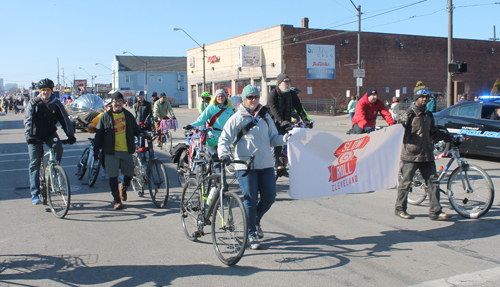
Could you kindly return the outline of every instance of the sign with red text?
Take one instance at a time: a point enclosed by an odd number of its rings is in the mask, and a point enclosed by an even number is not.
[[[288,192],[291,197],[297,199],[302,199],[334,195],[387,189],[396,186],[399,167],[404,129],[401,125],[394,125],[369,134],[347,135],[343,133],[327,132],[310,129],[294,129],[288,143],[289,174],[290,188]]]
[[[207,58],[207,62],[211,63],[214,62],[219,61],[220,59],[220,57],[215,55],[211,56],[208,56]]]
[[[240,57],[240,67],[257,67],[261,66],[261,47],[259,46],[241,46],[239,47]]]
[[[335,60],[335,45],[317,45],[308,44],[306,47],[306,61],[307,79],[336,79]]]

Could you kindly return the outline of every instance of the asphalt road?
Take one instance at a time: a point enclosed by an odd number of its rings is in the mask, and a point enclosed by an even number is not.
[[[500,212],[498,195],[488,215],[478,220],[463,219],[453,211],[445,198],[440,199],[445,212],[454,215],[451,221],[435,222],[428,219],[428,205],[425,201],[421,206],[409,206],[409,213],[416,216],[414,220],[403,220],[394,216],[396,189],[381,190],[369,193],[342,195],[304,200],[293,200],[287,195],[288,179],[278,179],[278,199],[261,223],[266,236],[262,241],[262,250],[248,250],[237,266],[225,267],[215,256],[209,233],[197,242],[188,241],[183,234],[179,212],[180,187],[175,177],[175,168],[164,151],[157,151],[169,171],[171,197],[165,209],[156,208],[147,194],[142,198],[129,191],[129,199],[121,212],[112,209],[108,182],[100,178],[92,189],[75,178],[76,164],[87,143],[88,133],[77,133],[78,143],[65,147],[62,165],[69,176],[73,193],[71,208],[65,219],[61,220],[54,217],[47,206],[32,206],[30,202],[27,147],[23,135],[22,115],[0,114],[0,286],[187,286],[360,286],[498,286],[500,281]],[[348,115],[335,117],[315,116],[315,129],[344,132],[349,128]],[[500,176],[498,160],[475,158],[469,161],[482,167],[491,175],[496,187],[500,189]],[[197,115],[196,110],[174,109],[181,126],[193,122]],[[173,132],[175,141],[184,141],[182,131]]]

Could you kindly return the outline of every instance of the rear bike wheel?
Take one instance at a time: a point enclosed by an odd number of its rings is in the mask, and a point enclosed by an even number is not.
[[[91,163],[89,167],[88,168],[88,185],[89,187],[93,187],[96,182],[97,179],[99,174],[101,164],[101,160],[102,160],[99,156],[97,160],[93,159],[92,158]]]
[[[482,168],[470,164],[465,172],[461,167],[456,168],[449,177],[447,188],[447,193],[449,197],[449,201],[453,209],[460,215],[466,218],[471,218],[476,219],[486,214],[491,207],[494,199],[494,187],[490,177]]]
[[[421,203],[426,199],[427,195],[427,186],[419,170],[417,170],[410,185],[410,187],[407,200],[409,204],[415,205],[419,205]]]
[[[49,180],[47,186],[47,195],[50,208],[54,215],[58,218],[64,218],[68,211],[70,206],[70,199],[71,195],[70,184],[66,174],[63,168],[58,165],[53,165],[52,176],[49,174],[48,178]]]
[[[134,175],[131,182],[131,185],[136,194],[141,198],[144,194],[145,187],[142,181],[143,176],[143,172],[140,164],[139,159],[136,154],[133,155],[134,169]]]
[[[41,167],[39,177],[40,182],[39,187],[39,196],[40,200],[44,205],[47,204],[47,183],[46,176],[48,173],[48,169],[42,166]]]
[[[183,185],[189,180],[191,171],[190,172],[189,159],[189,155],[188,150],[184,150],[181,154],[181,155],[177,164],[177,170],[178,180],[181,186]]]
[[[212,240],[214,249],[217,256],[221,262],[227,265],[234,265],[239,261],[245,252],[248,236],[248,229],[246,213],[241,199],[234,192],[224,192],[223,199],[219,198],[216,203],[216,208],[212,215]]]
[[[77,178],[78,180],[82,180],[85,174],[87,169],[87,165],[88,159],[90,155],[90,149],[88,146],[84,151],[77,166],[77,174],[76,172]]]
[[[197,238],[203,235],[203,213],[204,206],[201,191],[195,179],[189,179],[184,186],[181,197],[180,211],[181,215],[181,220],[184,232],[186,236],[189,240],[193,241]]]
[[[148,171],[149,184],[148,184],[151,197],[154,204],[159,208],[163,208],[166,204],[168,200],[169,194],[169,184],[166,170],[161,161],[159,160],[155,160],[151,162],[150,167]]]

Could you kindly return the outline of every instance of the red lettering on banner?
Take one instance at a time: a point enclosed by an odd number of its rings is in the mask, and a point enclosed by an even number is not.
[[[329,182],[335,183],[332,186],[332,193],[351,184],[357,182],[357,175],[351,176],[355,173],[357,158],[354,154],[354,150],[363,149],[367,145],[370,139],[369,136],[365,136],[365,137],[358,139],[342,143],[337,149],[333,155],[338,158],[338,165],[332,165],[328,167],[330,173]],[[350,176],[350,178],[346,178]]]

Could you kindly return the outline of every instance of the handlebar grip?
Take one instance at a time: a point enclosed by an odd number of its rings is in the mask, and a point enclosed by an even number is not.
[[[255,158],[255,155],[251,155],[253,156],[250,156],[250,160],[248,162],[246,161],[232,161],[235,163],[239,163],[246,164],[247,166],[247,168],[245,172],[242,176],[243,177],[247,176],[250,171],[251,164],[252,164]]]

